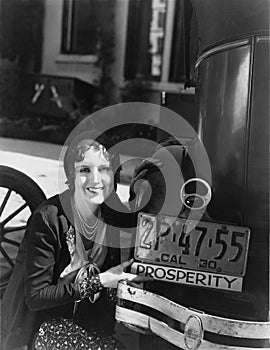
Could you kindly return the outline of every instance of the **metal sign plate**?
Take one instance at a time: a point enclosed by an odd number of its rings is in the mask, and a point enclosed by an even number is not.
[[[197,223],[181,218],[174,219],[173,217],[161,215],[157,216],[149,214],[140,213],[138,218],[135,253],[135,259],[138,261],[166,266],[170,266],[187,269],[211,272],[236,276],[244,276],[246,266],[249,243],[250,231],[248,228],[218,223],[206,222],[201,221]]]

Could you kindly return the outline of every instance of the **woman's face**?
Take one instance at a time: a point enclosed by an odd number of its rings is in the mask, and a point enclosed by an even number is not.
[[[75,170],[75,177],[74,181],[75,189],[75,196],[77,199],[79,198],[87,204],[92,204],[99,205],[103,203],[108,197],[111,193],[114,187],[114,177],[113,170],[111,166],[110,161],[106,159],[102,150],[95,147],[90,147],[90,149],[85,152],[84,159],[74,164]]]

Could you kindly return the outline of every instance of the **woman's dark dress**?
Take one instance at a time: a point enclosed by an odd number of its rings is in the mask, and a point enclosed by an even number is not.
[[[79,299],[78,285],[74,283],[76,273],[68,279],[60,283],[59,278],[61,273],[70,262],[70,256],[66,240],[66,234],[71,225],[66,215],[67,210],[71,210],[70,206],[65,207],[65,213],[60,202],[70,203],[70,194],[68,190],[47,200],[39,206],[31,218],[18,254],[16,264],[3,299],[1,316],[2,326],[3,349],[12,349],[27,344],[31,344],[34,334],[45,320],[62,317],[68,319],[73,317],[74,302]],[[82,300],[78,305],[74,318],[77,324],[87,330],[93,328],[102,330],[107,334],[112,334],[115,322],[114,317],[114,309],[107,295],[106,289],[103,289],[99,299],[93,304],[86,300]],[[117,227],[121,221],[121,227],[133,226],[132,218],[115,194],[113,199],[116,212],[105,206],[103,213],[106,223],[109,223],[106,235],[108,243],[108,251],[101,272],[120,264],[120,254],[119,243],[120,231]],[[116,216],[120,211],[121,214]]]

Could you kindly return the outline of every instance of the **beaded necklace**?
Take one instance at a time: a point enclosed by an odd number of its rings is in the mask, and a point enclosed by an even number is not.
[[[90,225],[87,223],[85,221],[78,210],[76,210],[77,214],[79,220],[78,221],[80,225],[81,230],[80,231],[81,233],[86,239],[91,240],[94,238],[97,232],[98,225],[99,221],[99,213],[94,224],[92,225]]]

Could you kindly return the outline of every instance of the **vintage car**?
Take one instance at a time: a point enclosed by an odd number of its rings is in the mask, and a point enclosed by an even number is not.
[[[133,272],[153,278],[157,281],[145,283],[143,289],[134,288],[122,282],[118,290],[119,302],[117,308],[116,318],[130,327],[149,334],[141,336],[141,349],[258,349],[270,347],[269,254],[269,44],[269,1],[236,1],[194,0],[192,18],[188,25],[187,32],[193,32],[191,48],[197,42],[197,52],[193,70],[197,100],[197,134],[207,153],[211,169],[211,175],[203,173],[184,171],[185,164],[193,147],[192,140],[187,141],[185,133],[174,125],[170,125],[172,135],[177,134],[179,145],[165,146],[174,158],[167,157],[165,152],[158,151],[151,156],[161,159],[167,167],[173,162],[179,162],[183,170],[183,180],[177,173],[166,181],[166,191],[171,193],[171,206],[164,206],[165,197],[162,192],[164,182],[158,172],[145,177],[152,189],[150,196],[146,186],[142,185],[137,206],[139,211],[134,256]],[[175,218],[175,207],[180,206],[184,204],[184,210]],[[196,213],[204,207],[204,212],[199,219]],[[165,117],[160,126],[168,124]]]

